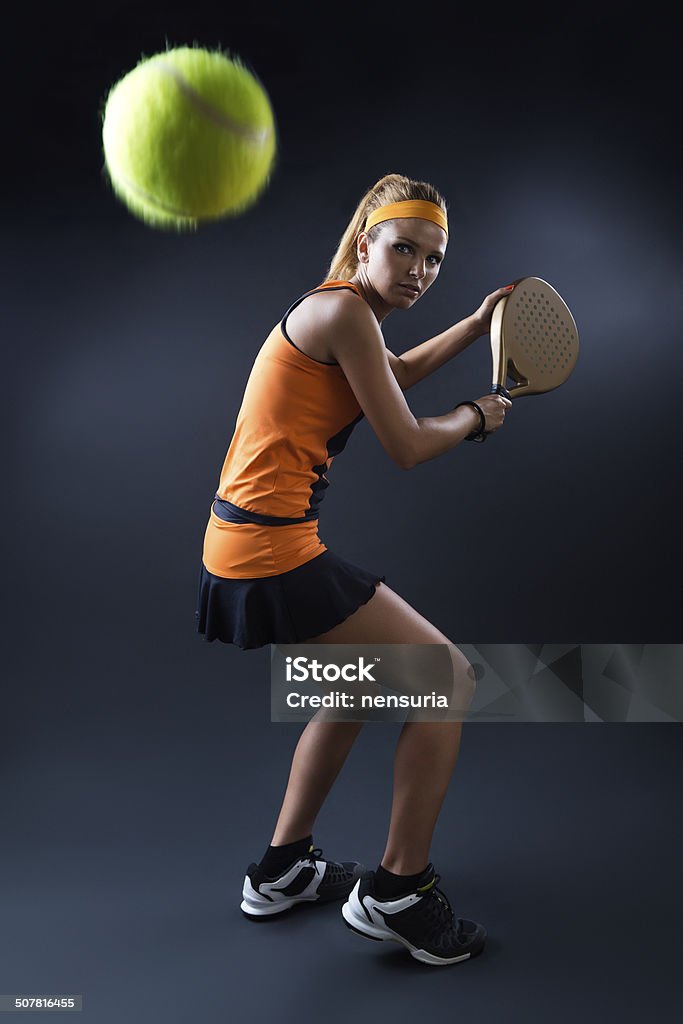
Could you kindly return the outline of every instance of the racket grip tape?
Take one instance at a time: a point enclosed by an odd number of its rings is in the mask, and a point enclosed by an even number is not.
[[[510,394],[506,388],[502,385],[498,384],[492,384],[490,388],[490,394],[496,394],[501,395],[507,399],[512,400]]]

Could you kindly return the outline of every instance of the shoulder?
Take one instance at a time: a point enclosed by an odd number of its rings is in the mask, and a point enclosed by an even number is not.
[[[354,288],[341,286],[331,287],[310,296],[307,302],[318,323],[325,331],[328,337],[344,337],[350,329],[361,330],[366,334],[368,330],[381,340],[383,336],[378,323],[370,307],[363,297]]]
[[[305,304],[311,309],[315,308],[317,312],[324,315],[326,319],[332,319],[336,316],[345,315],[350,312],[369,309],[366,302],[352,286],[340,284],[319,290],[307,296]]]
[[[323,289],[307,295],[287,316],[287,332],[298,347],[317,360],[327,362],[338,362],[338,352],[345,339],[372,331],[381,339],[379,327],[367,303],[353,288],[341,286]]]

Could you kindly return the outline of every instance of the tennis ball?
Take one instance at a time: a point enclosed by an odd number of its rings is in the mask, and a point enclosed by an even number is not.
[[[179,47],[145,58],[110,89],[102,112],[102,137],[106,171],[114,191],[132,213],[154,228],[194,231],[201,222],[238,214],[256,201],[268,182],[277,148],[274,116],[267,93],[251,71],[238,58],[196,47]]]

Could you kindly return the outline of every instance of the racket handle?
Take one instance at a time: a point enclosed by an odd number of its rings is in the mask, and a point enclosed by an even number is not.
[[[511,396],[504,386],[497,384],[492,384],[490,388],[490,394],[498,394],[502,395],[509,400],[511,400]],[[485,442],[488,436],[488,433],[481,433],[477,435],[466,438],[470,440],[481,443]]]

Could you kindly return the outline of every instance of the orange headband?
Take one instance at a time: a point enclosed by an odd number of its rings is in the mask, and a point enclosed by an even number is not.
[[[374,210],[367,218],[364,231],[367,231],[376,224],[390,219],[407,218],[419,218],[431,221],[443,228],[448,236],[447,217],[441,207],[429,201],[417,200],[410,200],[389,204]]]

